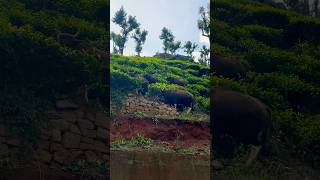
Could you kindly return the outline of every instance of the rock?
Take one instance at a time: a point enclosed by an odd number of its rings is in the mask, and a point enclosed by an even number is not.
[[[78,126],[72,124],[70,127],[70,132],[77,134],[80,134],[81,136],[80,128],[79,130]]]
[[[8,146],[5,144],[0,143],[0,157],[5,156],[7,156],[9,152]]]
[[[103,143],[99,141],[95,141],[93,145],[93,149],[99,152],[103,152],[107,153],[108,149],[108,147],[106,143]]]
[[[56,142],[61,142],[61,131],[56,129],[53,129],[52,132],[52,140]]]
[[[94,125],[91,121],[82,119],[80,119],[77,121],[80,128],[83,129],[90,129],[90,130],[94,129],[95,126]]]
[[[93,161],[98,159],[96,154],[95,153],[91,151],[86,151],[88,152],[85,152],[86,159],[90,161]]]
[[[7,144],[10,145],[15,146],[19,146],[20,142],[20,140],[15,138],[8,138],[6,141]]]
[[[80,157],[85,153],[83,151],[79,150],[74,150],[69,152],[72,152],[70,153],[70,157],[68,159],[72,161],[74,160],[78,160],[82,158]]]
[[[109,128],[109,122],[106,114],[104,113],[97,113],[96,119],[95,122],[96,125],[104,128]]]
[[[213,168],[217,170],[223,169],[224,167],[222,163],[216,160],[213,160]]]
[[[73,113],[67,112],[62,112],[61,117],[62,119],[71,123],[75,123],[77,119],[78,119],[77,114],[75,111],[74,113],[72,112]]]
[[[64,150],[60,150],[62,151],[58,151],[54,153],[54,157],[53,159],[57,162],[61,164],[65,163],[65,162],[69,157],[70,153],[69,155],[68,151]]]
[[[96,132],[97,134],[96,130],[89,130],[85,128],[81,128],[82,135],[89,138],[96,138]]]
[[[50,132],[48,130],[42,129],[40,131],[40,139],[45,140],[49,140],[51,136]]]
[[[50,142],[48,141],[42,140],[41,139],[38,143],[39,148],[43,150],[49,150]]]
[[[58,119],[60,120],[51,120],[49,123],[49,125],[51,129],[55,129],[63,131],[66,131],[69,127],[70,124],[62,119]]]
[[[69,100],[57,100],[56,103],[56,109],[61,110],[73,110],[78,109],[78,105],[77,105],[73,102]]]
[[[5,126],[1,125],[0,126],[0,136],[5,136],[6,135],[5,128],[6,130]]]
[[[79,148],[80,141],[81,137],[80,135],[68,132],[66,132],[63,136],[62,141],[64,142],[62,142],[64,147],[67,148]]]
[[[84,137],[82,137],[81,139],[81,143],[82,142],[90,144],[93,144],[94,142],[94,140],[90,138]]]
[[[109,132],[105,129],[98,127],[97,132],[97,138],[103,139],[103,140],[107,139],[108,133]]]
[[[50,152],[63,151],[64,149],[62,145],[57,143],[52,143],[50,146]]]
[[[50,162],[52,157],[50,153],[46,151],[42,150],[39,150],[36,152],[39,160],[45,162],[45,163],[49,163]]]
[[[81,150],[85,150],[94,149],[92,144],[82,143],[81,142],[79,146]]]

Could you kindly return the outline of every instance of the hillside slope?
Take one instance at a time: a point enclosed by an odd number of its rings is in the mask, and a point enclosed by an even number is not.
[[[0,0],[0,59],[1,63],[0,70],[0,122],[12,135],[23,142],[20,154],[13,154],[17,152],[9,152],[12,158],[9,163],[18,163],[11,160],[19,160],[30,165],[31,151],[39,142],[39,125],[48,119],[47,111],[53,107],[58,97],[83,101],[83,88],[87,86],[90,105],[98,103],[97,99],[105,100],[107,71],[106,63],[107,57],[106,52],[108,32],[107,30],[109,5],[108,0],[83,0],[79,1],[71,0],[44,1],[40,0]],[[3,158],[1,153],[1,164]],[[0,168],[11,168],[5,166]]]
[[[209,75],[208,77],[209,68],[205,66],[198,64],[181,60],[170,60],[151,57],[130,57],[111,55],[111,100],[115,102],[119,98],[121,93],[124,97],[130,92],[138,93],[160,99],[168,91],[174,89],[179,89],[191,93],[195,99],[196,102],[194,106],[195,111],[204,113],[208,113],[209,109]]]
[[[248,71],[246,76],[243,80],[239,81],[216,76],[212,76],[212,82],[228,88],[248,94],[258,98],[272,108],[273,114],[273,128],[272,137],[270,140],[269,152],[265,159],[280,166],[293,166],[293,162],[302,164],[306,163],[315,167],[319,166],[320,148],[319,150],[320,134],[320,71],[320,53],[319,55],[320,20],[315,18],[307,17],[293,12],[275,8],[268,5],[247,0],[216,0],[211,2],[212,19],[211,29],[213,34],[211,42],[211,49],[214,53],[219,54],[227,58],[239,59],[246,66]],[[274,171],[252,169],[256,171],[252,177],[264,175],[265,179],[276,178],[282,177]],[[271,170],[273,166],[267,163],[267,165]],[[244,177],[242,173],[238,177]]]

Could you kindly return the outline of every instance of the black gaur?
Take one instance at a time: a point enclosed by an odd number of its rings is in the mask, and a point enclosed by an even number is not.
[[[211,108],[211,112],[213,134],[213,144],[220,144],[221,139],[220,138],[221,136],[226,135],[237,138],[244,144],[253,145],[250,154],[247,164],[250,164],[257,156],[262,146],[264,146],[266,142],[269,135],[269,131],[271,126],[271,109],[267,106],[257,99],[251,96],[243,94],[238,92],[215,87],[213,87],[211,91],[211,100],[212,104]]]
[[[182,111],[183,109],[187,107],[191,107],[192,108],[195,102],[194,96],[190,93],[186,91],[178,89],[170,89],[172,90],[168,90],[163,93],[164,102],[167,104],[172,105],[176,105],[178,111]]]

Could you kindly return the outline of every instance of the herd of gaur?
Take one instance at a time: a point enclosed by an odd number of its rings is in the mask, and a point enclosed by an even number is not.
[[[225,87],[220,87],[212,81],[211,92],[211,114],[213,134],[213,144],[219,144],[222,140],[221,136],[228,135],[237,138],[244,144],[251,145],[251,149],[249,157],[246,163],[248,165],[256,159],[260,150],[265,144],[268,138],[271,125],[271,109],[266,105],[256,98],[242,93],[226,89]],[[238,80],[244,78],[246,73],[246,69],[239,60],[235,59],[225,58],[219,54],[214,54],[212,60],[214,75],[226,77]],[[176,105],[177,109],[181,110],[186,107],[193,107],[195,100],[192,94],[183,90],[173,89],[175,90],[170,90],[163,94],[163,101],[168,104],[172,105]],[[144,91],[147,89],[149,84],[158,82],[158,79],[154,76],[150,74],[146,74],[141,78],[145,81],[144,86]],[[172,77],[168,77],[166,80],[171,83],[186,87],[187,83]],[[213,147],[217,149],[220,147]],[[132,75],[136,76],[133,72]]]

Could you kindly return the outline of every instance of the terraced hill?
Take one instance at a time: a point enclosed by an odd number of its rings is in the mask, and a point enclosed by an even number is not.
[[[59,0],[55,1],[29,0],[0,0],[0,80],[0,124],[15,137],[24,142],[20,154],[13,154],[17,152],[9,152],[11,158],[8,162],[1,153],[1,168],[9,168],[17,163],[24,163],[31,164],[32,150],[38,144],[39,136],[39,125],[47,119],[47,110],[52,108],[56,99],[61,98],[72,99],[83,102],[85,98],[83,90],[87,89],[90,105],[98,103],[97,99],[103,100],[97,104],[102,104],[106,97],[107,57],[106,51],[108,34],[108,24],[109,0],[103,0]],[[0,147],[3,154],[2,149],[5,145]],[[2,164],[6,161],[7,165]]]
[[[240,81],[216,76],[211,77],[214,83],[258,98],[272,108],[273,114],[273,131],[268,154],[266,158],[269,164],[252,169],[253,176],[248,177],[238,168],[233,169],[240,177],[247,178],[258,176],[262,176],[268,179],[285,177],[272,170],[268,172],[267,167],[273,169],[272,162],[280,166],[294,166],[292,162],[306,163],[315,167],[319,165],[320,120],[319,116],[320,110],[320,84],[319,80],[320,60],[319,48],[320,26],[320,20],[315,18],[305,16],[289,11],[272,7],[268,5],[247,0],[211,0],[212,22],[211,27],[213,35],[211,41],[211,50],[215,53],[230,59],[239,59],[248,71],[245,78]],[[303,177],[298,175],[294,173],[298,179]],[[313,177],[311,172],[309,177]]]
[[[171,90],[179,89],[185,92],[191,93],[195,100],[194,111],[201,113],[209,113],[209,89],[210,83],[208,73],[209,75],[209,68],[200,64],[179,60],[170,60],[151,57],[129,57],[112,55],[111,58],[111,100],[115,102],[118,99],[122,99],[120,95],[126,96],[130,92],[139,93],[145,96],[149,96],[160,100]]]

